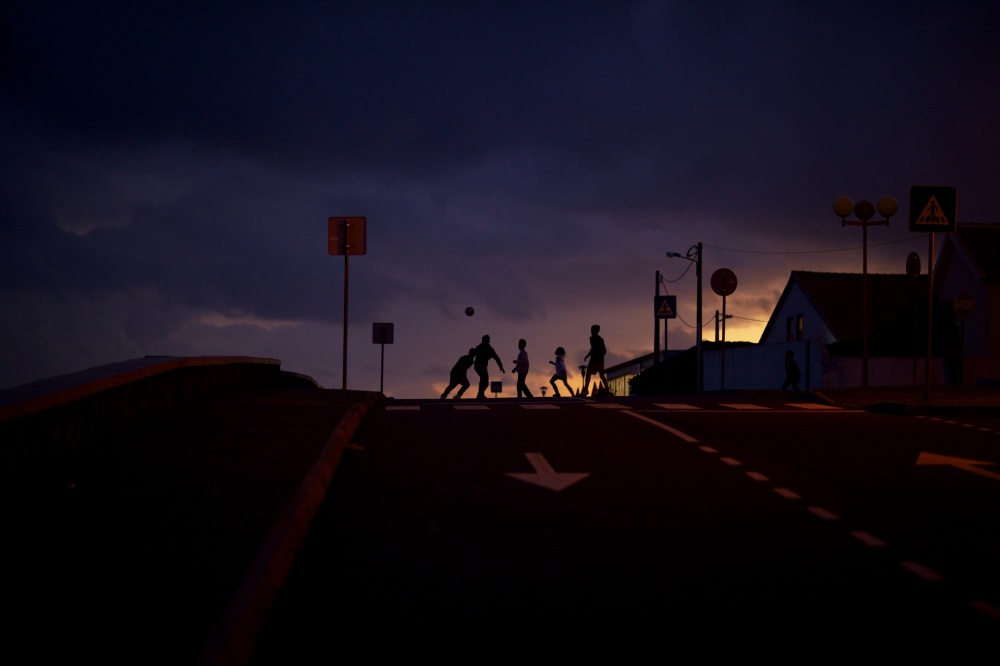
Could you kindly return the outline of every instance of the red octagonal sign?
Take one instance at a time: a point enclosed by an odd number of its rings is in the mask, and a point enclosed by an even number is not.
[[[953,300],[953,309],[956,315],[961,318],[965,318],[973,311],[974,305],[973,297],[967,292],[962,291],[958,293]]]

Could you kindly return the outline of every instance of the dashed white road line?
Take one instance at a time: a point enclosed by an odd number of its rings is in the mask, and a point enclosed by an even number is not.
[[[900,564],[906,569],[913,573],[925,581],[934,582],[940,582],[946,580],[945,577],[939,574],[928,567],[917,562],[911,561],[904,561]]]
[[[775,488],[774,492],[783,497],[787,499],[799,499],[802,497],[790,489],[784,488]]]
[[[865,544],[871,547],[886,547],[887,544],[883,541],[872,535],[864,531],[855,530],[857,531],[849,531],[850,535]]]
[[[973,608],[983,613],[994,620],[1000,622],[1000,608],[998,608],[989,602],[980,600],[974,600],[969,602],[969,605]]]
[[[839,520],[839,516],[836,514],[822,507],[812,506],[807,509],[812,513],[825,520]]]

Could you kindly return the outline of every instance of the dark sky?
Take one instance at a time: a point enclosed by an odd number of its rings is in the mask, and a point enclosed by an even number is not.
[[[694,272],[686,261],[665,256],[704,242],[706,337],[721,301],[707,286],[707,276],[722,266],[735,271],[740,286],[727,300],[727,339],[757,340],[792,270],[861,271],[861,232],[832,213],[833,199],[896,197],[901,211],[888,227],[869,228],[869,271],[902,273],[908,252],[920,251],[926,270],[928,237],[908,231],[908,188],[916,184],[957,186],[959,222],[1000,222],[993,193],[1000,163],[1000,8],[985,2],[575,2],[73,3],[39,1],[7,6],[2,15],[0,227],[0,388],[147,354],[264,356],[335,389],[342,385],[344,260],[327,254],[327,217],[352,214],[367,217],[367,255],[350,258],[348,388],[378,390],[381,348],[371,343],[373,322],[393,322],[395,341],[385,352],[385,392],[401,398],[439,395],[455,359],[489,333],[509,370],[523,336],[533,364],[528,386],[546,384],[555,346],[565,346],[571,370],[582,362],[591,323],[601,324],[613,364],[652,350],[655,271],[678,301],[679,318],[669,323],[669,348],[688,348],[695,341]]]

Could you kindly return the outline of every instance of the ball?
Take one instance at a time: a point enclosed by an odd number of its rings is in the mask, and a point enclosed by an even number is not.
[[[466,315],[471,317],[474,313],[474,308],[470,306],[465,308],[465,313]]]

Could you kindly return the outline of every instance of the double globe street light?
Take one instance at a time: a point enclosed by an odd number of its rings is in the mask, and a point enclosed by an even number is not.
[[[868,339],[869,335],[868,310],[867,249],[867,228],[871,225],[889,226],[889,219],[898,212],[898,203],[892,196],[885,196],[879,199],[875,207],[870,201],[862,200],[855,204],[848,196],[840,196],[834,201],[833,210],[842,220],[842,226],[861,226],[863,230],[863,292],[862,297],[863,319],[862,386],[868,388],[869,368]],[[877,210],[884,219],[880,220],[871,220]],[[853,213],[857,219],[853,220],[846,219]]]

